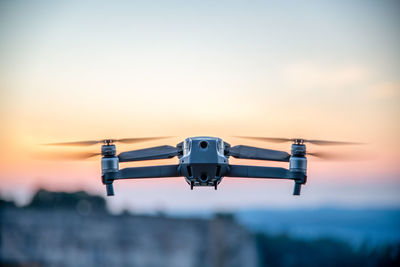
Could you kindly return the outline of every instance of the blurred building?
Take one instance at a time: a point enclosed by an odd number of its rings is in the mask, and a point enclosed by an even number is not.
[[[29,206],[24,208],[18,208],[10,203],[2,202],[0,210],[0,263],[18,266],[22,265],[35,266],[167,266],[175,267],[202,266],[244,266],[248,267],[257,266],[257,256],[256,245],[251,234],[232,220],[228,218],[202,219],[186,219],[170,218],[162,216],[111,215],[106,211],[103,198],[91,197],[82,192],[78,195],[40,191]]]

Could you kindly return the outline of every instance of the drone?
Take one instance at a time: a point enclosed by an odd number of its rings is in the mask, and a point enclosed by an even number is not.
[[[328,159],[332,156],[328,153],[311,153],[306,150],[306,143],[318,145],[348,145],[361,143],[318,140],[311,140],[299,138],[281,138],[259,137],[240,136],[240,138],[280,143],[291,142],[291,154],[284,151],[274,150],[244,145],[233,146],[217,137],[200,136],[187,138],[175,146],[165,145],[123,152],[117,154],[116,143],[136,143],[167,138],[161,137],[112,139],[59,143],[47,144],[51,145],[80,146],[88,146],[98,144],[102,144],[100,153],[81,152],[73,157],[81,159],[101,155],[102,182],[106,187],[107,196],[114,196],[113,182],[118,180],[129,179],[176,177],[184,177],[191,190],[195,187],[212,187],[216,190],[224,177],[275,179],[287,179],[295,181],[293,195],[300,195],[301,188],[307,181],[307,156],[313,156]],[[229,164],[229,157],[254,160],[284,162],[289,162],[289,168],[261,166]],[[118,168],[120,162],[130,162],[167,159],[178,157],[178,164],[137,167]]]

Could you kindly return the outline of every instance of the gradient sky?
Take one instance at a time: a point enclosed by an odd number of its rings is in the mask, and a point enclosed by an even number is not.
[[[104,194],[105,190],[100,182],[100,161],[69,162],[36,160],[32,155],[45,149],[41,143],[104,138],[108,137],[177,136],[165,141],[173,145],[190,136],[204,135],[219,136],[232,144],[246,144],[288,150],[291,146],[243,141],[230,136],[239,135],[298,137],[367,142],[366,147],[324,148],[361,154],[370,160],[325,162],[309,159],[309,181],[300,198],[291,196],[294,183],[269,180],[224,179],[217,193],[212,188],[196,188],[192,192],[183,179],[171,179],[124,181],[114,183],[116,194],[108,203],[115,210],[126,208],[139,211],[194,209],[232,209],[261,207],[374,206],[400,206],[400,30],[400,4],[396,1],[134,1],[4,1],[0,1],[0,140],[2,147],[0,158],[0,192],[5,196],[25,203],[37,187],[59,190],[84,189],[97,194]],[[118,146],[119,151],[163,144],[159,141],[127,146]],[[233,160],[233,163],[266,164],[270,163]],[[155,164],[171,163],[177,160],[156,161]],[[323,150],[310,144],[308,150]]]

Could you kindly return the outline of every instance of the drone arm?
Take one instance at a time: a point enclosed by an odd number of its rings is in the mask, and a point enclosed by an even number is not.
[[[229,155],[233,157],[243,159],[266,160],[274,161],[289,162],[290,156],[287,152],[275,150],[261,148],[249,146],[241,145],[236,145],[238,146],[230,147],[229,150]]]
[[[148,148],[136,150],[131,151],[123,152],[118,155],[119,161],[119,162],[123,162],[142,161],[147,160],[166,159],[174,157],[179,155],[180,151],[177,147],[170,146],[168,145],[163,145],[165,146],[161,146]]]
[[[134,167],[126,168],[119,170],[118,174],[115,180],[124,179],[128,179],[151,178],[175,177],[181,176],[180,175],[180,173],[178,169],[179,165],[163,165],[159,166],[154,166],[138,167]]]
[[[229,165],[229,170],[227,174],[224,176],[231,177],[235,177],[258,178],[269,178],[294,179],[291,175],[290,171],[284,168],[274,167],[255,166],[237,165]]]
[[[306,175],[301,172],[293,172],[287,169],[278,167],[251,166],[241,165],[229,165],[228,172],[223,176],[227,177],[250,178],[254,178],[277,179],[289,179],[295,181],[294,195],[300,195],[300,189],[302,184],[305,184],[306,180]]]
[[[179,165],[163,165],[161,166],[155,166],[137,167],[125,168],[118,171],[105,172],[102,176],[103,182],[106,185],[107,195],[110,196],[114,195],[113,184],[114,180],[125,179],[153,178],[176,177],[180,176],[179,168],[178,170]]]

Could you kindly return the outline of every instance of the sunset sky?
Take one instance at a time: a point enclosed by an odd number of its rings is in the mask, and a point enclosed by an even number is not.
[[[182,178],[114,182],[116,195],[107,202],[116,211],[126,208],[139,211],[199,209],[204,210],[252,208],[341,206],[352,207],[400,207],[400,5],[398,1],[119,1],[0,1],[0,132],[2,151],[0,158],[0,194],[24,204],[38,187],[59,190],[83,190],[102,195],[106,192],[100,181],[100,158],[81,162],[38,160],[34,155],[48,149],[39,144],[90,139],[159,136],[175,136],[171,139],[116,147],[120,151],[164,144],[174,145],[189,136],[207,135],[220,137],[233,145],[240,144],[256,145],[267,148],[290,150],[290,144],[280,145],[242,140],[231,137],[241,135],[307,138],[364,142],[368,145],[342,148],[308,146],[309,151],[342,151],[362,155],[363,161],[325,161],[309,158],[309,182],[303,189],[301,197],[292,197],[293,181],[224,178],[217,192],[212,188],[196,188],[192,192]],[[232,163],[286,166],[282,164],[233,160]],[[178,160],[174,159],[145,164],[172,164]],[[88,150],[96,151],[101,148],[95,145]],[[136,163],[121,166],[140,166]]]

